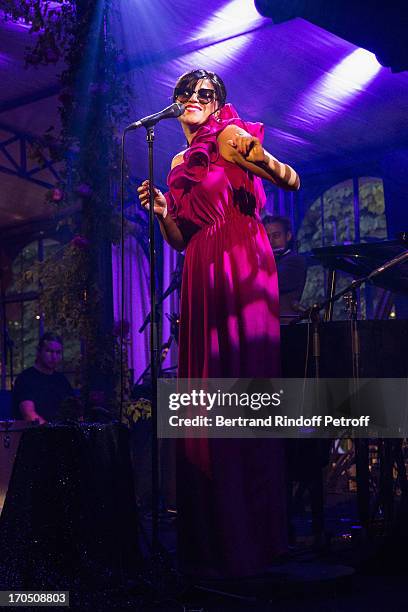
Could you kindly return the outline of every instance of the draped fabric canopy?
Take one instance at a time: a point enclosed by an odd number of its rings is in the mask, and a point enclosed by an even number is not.
[[[266,143],[272,153],[299,168],[308,170],[319,167],[322,160],[343,158],[381,149],[406,147],[408,127],[406,118],[408,73],[392,74],[389,69],[380,67],[372,54],[302,19],[296,19],[277,25],[258,15],[251,0],[213,0],[193,4],[187,0],[164,1],[121,0],[114,29],[117,40],[127,59],[123,69],[128,73],[132,93],[131,120],[136,119],[161,109],[169,103],[175,79],[184,71],[201,66],[218,72],[226,82],[228,97],[242,116],[251,121],[262,120],[266,126]],[[0,20],[0,137],[3,142],[10,134],[9,130],[41,136],[50,125],[58,126],[57,102],[59,65],[24,69],[24,51],[32,40],[28,26]],[[47,214],[51,211],[44,203],[42,188],[19,177],[1,172],[0,226]],[[156,174],[158,183],[164,186],[171,157],[184,146],[184,138],[176,119],[161,122],[156,131]],[[132,172],[139,177],[144,177],[148,171],[144,129],[131,136],[129,147]],[[0,165],[13,170],[13,164],[1,152]],[[43,177],[52,178],[45,169]]]
[[[336,163],[392,150],[407,151],[408,124],[406,120],[408,73],[392,74],[389,69],[381,67],[372,54],[302,19],[295,19],[278,25],[258,15],[251,0],[210,0],[203,2],[152,0],[121,0],[113,31],[127,59],[122,68],[127,73],[132,94],[130,120],[134,120],[161,109],[170,103],[174,83],[181,73],[199,67],[218,72],[226,83],[228,98],[245,120],[265,122],[265,145],[275,156],[292,165],[301,173],[319,173],[326,163]],[[32,39],[27,26],[0,19],[0,140],[3,144],[12,138],[27,135],[41,136],[50,125],[58,126],[58,75],[64,66],[40,66],[36,69],[24,69],[24,54]],[[19,144],[16,142],[0,147],[0,227],[52,214],[52,210],[44,201],[45,187],[29,181],[28,173],[19,172]],[[156,184],[164,188],[172,156],[186,145],[178,120],[166,120],[156,126],[155,167]],[[127,261],[128,296],[134,295],[134,305],[142,320],[147,311],[145,297],[141,297],[146,288],[146,262],[139,247],[129,243]],[[129,134],[127,152],[131,173],[137,180],[147,177],[147,152],[144,129]],[[46,168],[35,177],[52,184],[53,177]],[[140,372],[143,360],[134,347],[135,371]],[[167,262],[165,275],[168,280],[173,264]],[[124,118],[118,134],[128,120]],[[136,316],[128,311],[128,318]]]

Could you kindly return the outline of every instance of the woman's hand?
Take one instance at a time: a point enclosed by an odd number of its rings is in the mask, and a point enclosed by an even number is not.
[[[250,135],[243,131],[238,131],[232,138],[227,141],[227,144],[234,148],[236,152],[243,156],[248,161],[254,163],[260,163],[268,161],[263,148],[259,139]]]
[[[167,211],[167,203],[165,198],[160,189],[154,188],[154,213],[165,218]],[[137,190],[139,198],[141,205],[145,210],[149,211],[149,181],[145,180]]]
[[[300,179],[296,172],[288,165],[280,162],[276,158],[263,148],[260,141],[257,137],[253,136],[237,125],[229,125],[219,134],[218,139],[220,154],[227,161],[234,163],[260,177],[270,181],[285,190],[294,191],[298,190],[300,186]]]
[[[167,202],[164,196],[159,189],[154,188],[154,212],[158,217],[159,227],[163,237],[172,247],[181,252],[185,249],[187,245],[181,232],[177,225],[170,215],[167,215]],[[141,205],[145,210],[149,210],[149,181],[145,180],[137,190]]]

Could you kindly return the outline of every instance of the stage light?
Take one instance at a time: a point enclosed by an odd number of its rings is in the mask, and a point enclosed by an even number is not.
[[[207,45],[193,54],[192,61],[201,62],[205,62],[208,60],[223,60],[224,65],[237,57],[238,53],[242,51],[251,41],[253,37],[253,31],[263,23],[268,21],[259,15],[255,8],[254,4],[249,0],[242,2],[242,0],[231,0],[211,15],[204,25],[194,32],[193,38],[198,40],[203,39],[207,41]]]
[[[408,47],[406,43],[406,3],[396,0],[387,3],[368,0],[362,0],[358,2],[344,2],[344,0],[313,0],[255,0],[255,7],[261,15],[271,18],[276,25],[295,18],[302,18],[352,43],[357,46],[374,52],[382,65],[391,68],[392,72],[400,72],[408,69]]]
[[[307,115],[306,123],[312,125],[323,120],[329,120],[337,114],[341,113],[354,97],[362,93],[379,72],[381,67],[374,54],[364,49],[358,48],[339,62],[330,72],[326,73],[305,92],[298,105]]]
[[[231,0],[212,15],[204,25],[196,34],[198,37],[215,36],[219,33],[222,37],[227,32],[245,32],[250,28],[262,23],[265,19],[258,13],[253,3],[249,0],[245,2],[241,0]]]
[[[361,89],[374,77],[381,68],[380,64],[377,60],[374,54],[361,48],[353,52],[338,64],[330,74],[332,79],[338,79],[339,83],[346,80],[355,89]],[[339,87],[339,91],[343,91],[342,87]]]

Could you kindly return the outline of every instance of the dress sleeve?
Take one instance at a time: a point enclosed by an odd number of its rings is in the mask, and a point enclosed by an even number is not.
[[[168,178],[168,184],[170,188],[170,192],[176,202],[181,195],[180,190],[185,191],[186,183],[190,182],[194,183],[201,182],[207,175],[209,170],[210,164],[216,161],[219,155],[217,139],[211,133],[207,136],[196,140],[192,145],[184,154],[182,163],[174,167],[170,172]]]
[[[203,180],[207,174],[209,169],[210,163],[214,163],[217,159],[219,154],[217,141],[213,139],[206,141],[202,141],[187,150],[184,155],[183,171],[186,178],[194,182],[199,182]]]
[[[169,173],[167,183],[168,181],[169,191],[165,196],[168,206],[168,212],[179,227],[184,239],[187,243],[196,229],[191,222],[191,191],[194,186],[204,180],[209,172],[210,164],[216,161],[219,155],[218,144],[216,138],[212,133],[205,133],[200,137],[196,138],[190,148],[184,153],[183,162],[174,167]]]

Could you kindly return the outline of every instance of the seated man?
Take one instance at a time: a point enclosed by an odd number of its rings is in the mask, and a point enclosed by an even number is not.
[[[306,263],[304,257],[296,253],[293,247],[293,238],[289,219],[279,216],[274,216],[268,215],[263,219],[263,223],[273,250],[277,268],[279,289],[281,323],[288,323],[294,317],[298,315],[300,311],[296,308],[301,298],[306,280]]]
[[[68,398],[72,398],[74,394],[72,387],[66,377],[61,373],[56,372],[56,368],[61,363],[63,344],[61,338],[53,333],[45,333],[41,338],[38,345],[36,358],[34,366],[27,369],[17,376],[13,390],[13,410],[14,418],[44,424],[50,421],[58,420],[62,402]]]

